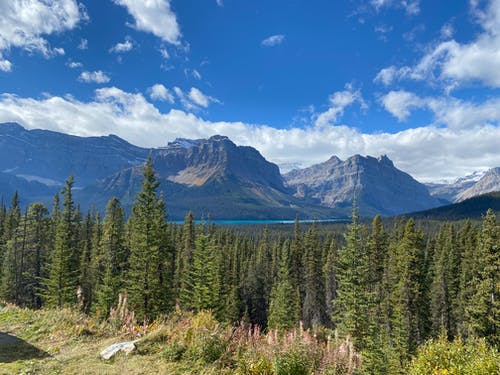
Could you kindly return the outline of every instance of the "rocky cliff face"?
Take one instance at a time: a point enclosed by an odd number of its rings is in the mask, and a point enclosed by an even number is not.
[[[237,146],[226,137],[214,136],[209,139],[193,140],[178,140],[161,149],[153,150],[152,155],[153,164],[160,183],[160,188],[166,199],[169,214],[175,218],[183,218],[190,209],[199,217],[210,215],[215,218],[230,219],[259,218],[264,219],[293,218],[297,213],[303,218],[325,218],[337,216],[333,210],[307,203],[291,195],[285,187],[277,166],[265,160],[258,151],[250,147]],[[84,200],[95,202],[114,196],[118,196],[125,206],[130,206],[142,180],[142,166],[136,166],[119,172],[94,187],[89,187],[82,192]],[[102,200],[99,205],[105,204]]]
[[[473,185],[457,194],[455,198],[455,202],[460,202],[467,199],[487,193],[492,192],[500,191],[500,167],[496,167],[489,170],[482,176],[480,180]]]
[[[27,130],[16,123],[2,123],[0,127],[0,172],[6,173],[31,182],[35,181],[48,186],[61,186],[70,175],[75,175],[75,185],[81,187],[106,177],[119,170],[144,162],[147,157],[149,150],[134,146],[116,136],[96,137],[78,137],[60,133],[42,130]]]
[[[425,186],[416,181],[409,175],[397,169],[387,156],[382,156],[378,158],[356,155],[344,161],[334,156],[326,162],[304,169],[292,171],[284,175],[287,184],[297,197],[312,199],[326,206],[338,209],[350,210],[355,195],[357,199],[358,209],[362,215],[370,215],[378,213],[385,215],[392,215],[421,210],[437,206],[441,203],[435,198],[431,197]]]

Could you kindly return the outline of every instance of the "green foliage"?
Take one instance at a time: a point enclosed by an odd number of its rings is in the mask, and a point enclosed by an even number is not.
[[[160,313],[168,310],[171,303],[170,299],[171,287],[170,283],[172,276],[168,273],[171,268],[166,236],[165,206],[163,200],[158,198],[156,191],[159,184],[156,179],[151,159],[150,157],[144,168],[144,179],[141,190],[137,195],[129,221],[130,249],[131,249],[127,282],[127,289],[132,307],[139,318],[145,320],[152,319]]]
[[[62,194],[64,198],[63,204],[64,208],[59,217],[54,218],[56,228],[54,246],[51,256],[48,278],[44,282],[45,292],[44,290],[43,295],[47,305],[61,307],[70,305],[76,302],[79,271],[79,250],[77,246],[77,232],[78,218],[76,213],[72,196],[72,189],[74,181],[72,175],[66,182],[66,186],[62,189]]]
[[[460,375],[493,375],[500,373],[500,357],[497,350],[489,347],[483,339],[471,339],[464,342],[460,337],[451,342],[447,341],[446,336],[442,335],[436,340],[431,340],[420,347],[416,356],[410,364],[408,372],[412,375],[426,375],[430,374],[443,375],[447,374]]]

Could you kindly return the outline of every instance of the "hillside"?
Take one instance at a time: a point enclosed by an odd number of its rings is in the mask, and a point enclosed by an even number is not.
[[[408,174],[396,168],[391,160],[386,156],[376,157],[355,155],[344,161],[334,156],[324,163],[314,165],[308,168],[292,171],[284,175],[287,184],[297,197],[311,200],[325,206],[344,211],[346,214],[350,212],[355,195],[360,215],[368,216],[379,214],[388,216],[439,206],[439,200],[431,196],[426,187],[414,179]]]
[[[500,192],[494,192],[467,199],[461,202],[414,213],[407,214],[406,216],[410,217],[431,219],[440,220],[451,220],[474,219],[481,219],[482,215],[490,208],[497,213],[500,212]]]

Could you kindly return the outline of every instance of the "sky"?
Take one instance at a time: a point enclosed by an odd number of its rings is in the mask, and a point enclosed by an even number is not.
[[[138,146],[161,147],[178,138],[204,138],[217,134],[229,136],[236,144],[254,146],[268,159],[286,170],[294,166],[307,166],[324,161],[335,155],[343,159],[356,154],[376,156],[386,154],[398,167],[423,182],[449,180],[500,165],[500,0],[251,0],[0,0],[0,122],[16,121],[28,129],[45,129],[83,136],[115,134]]]

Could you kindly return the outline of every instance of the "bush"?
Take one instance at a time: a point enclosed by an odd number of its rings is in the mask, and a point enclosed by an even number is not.
[[[317,358],[318,354],[314,352],[314,347],[299,343],[294,343],[294,345],[276,356],[274,365],[275,375],[306,375],[314,372],[318,366],[318,362]]]
[[[477,375],[500,374],[500,359],[498,351],[493,348],[488,347],[484,339],[471,339],[465,342],[460,337],[449,343],[443,335],[437,340],[432,340],[420,347],[416,356],[410,365],[409,372],[412,375],[425,375],[429,374],[442,375],[446,374],[461,375]]]

